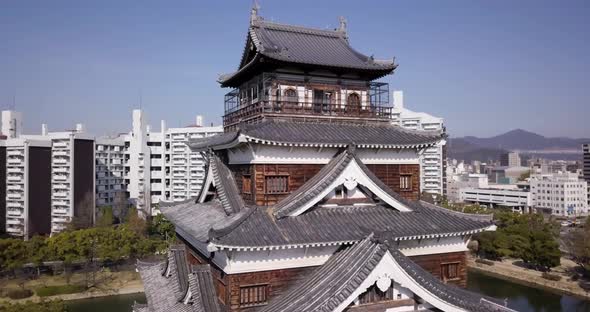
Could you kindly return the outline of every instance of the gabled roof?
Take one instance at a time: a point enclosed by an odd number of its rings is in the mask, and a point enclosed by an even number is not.
[[[393,59],[385,60],[378,60],[371,56],[367,56],[358,52],[350,46],[345,29],[327,30],[275,23],[266,21],[258,16],[253,16],[251,22],[245,47],[238,71],[230,74],[222,75],[218,80],[224,87],[229,86],[235,87],[239,85],[238,80],[243,77],[256,66],[261,66],[270,62],[277,62],[281,64],[291,64],[338,70],[342,72],[353,71],[369,73],[367,79],[374,79],[391,73],[397,66]]]
[[[133,308],[133,312],[167,312],[171,311],[186,312],[215,312],[220,311],[219,306],[214,291],[213,282],[211,278],[210,268],[207,266],[196,266],[189,268],[183,246],[172,246],[169,251],[167,260],[158,262],[146,262],[138,261],[137,267],[144,285],[144,290],[147,300],[147,305],[135,304]]]
[[[389,204],[397,210],[404,211],[411,211],[414,204],[404,199],[392,190],[386,185],[369,170],[356,155],[354,146],[341,151],[326,165],[315,175],[300,187],[278,203],[274,208],[275,215],[280,218],[295,214],[299,214],[303,212],[313,205],[318,203],[327,193],[333,190],[336,185],[342,182],[362,185],[377,195],[383,197],[380,199]],[[350,170],[351,176],[344,176],[345,170]],[[360,170],[347,169],[354,165]]]
[[[256,124],[241,125],[240,130],[217,135],[205,138],[193,139],[189,141],[190,148],[194,151],[225,149],[235,146],[243,142],[252,142],[273,145],[296,146],[316,146],[343,147],[351,145],[361,148],[420,148],[434,145],[444,138],[444,134],[439,131],[418,131],[405,129],[388,123],[375,123],[361,124],[339,123],[305,122],[299,122],[273,119],[269,119]]]
[[[444,311],[450,307],[456,311],[495,312],[512,310],[495,302],[496,300],[444,283],[406,257],[397,249],[389,246],[387,242],[375,238],[372,233],[368,237],[331,257],[326,263],[314,271],[311,275],[291,289],[285,294],[272,301],[261,311],[268,312],[342,311],[347,308],[358,295],[362,294],[366,289],[381,279],[392,280],[413,292],[434,307]]]
[[[237,213],[245,207],[244,201],[243,201],[232,173],[226,165],[220,160],[218,156],[213,153],[210,153],[209,158],[209,165],[213,174],[213,178],[218,197],[227,215]]]

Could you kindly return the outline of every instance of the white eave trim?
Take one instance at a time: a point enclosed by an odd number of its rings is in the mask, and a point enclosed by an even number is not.
[[[311,143],[282,142],[266,140],[254,137],[240,134],[240,142],[242,142],[242,136],[246,141],[261,144],[277,146],[312,147],[330,147],[341,148],[346,147],[350,144],[344,143]],[[354,144],[359,148],[367,148],[376,149],[380,148],[403,149],[419,149],[437,145],[439,141],[433,141],[433,142],[417,144],[399,145],[401,144]]]

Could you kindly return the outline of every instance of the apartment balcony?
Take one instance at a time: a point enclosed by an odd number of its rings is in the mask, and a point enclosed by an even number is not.
[[[67,198],[69,195],[69,193],[67,192],[54,192],[53,195],[54,198]]]
[[[424,170],[429,171],[437,171],[441,168],[440,167],[432,166],[426,166],[425,165]]]
[[[151,171],[151,178],[154,179],[162,179],[164,175],[162,171]]]
[[[178,160],[177,161],[173,161],[172,164],[174,166],[185,166],[187,165],[186,161],[182,161]]]
[[[7,216],[10,218],[24,218],[22,209],[8,209],[7,212]]]
[[[7,218],[6,223],[8,225],[23,225],[23,220],[21,220],[18,218]]]
[[[7,171],[10,175],[11,173],[18,174],[24,174],[24,168],[20,167],[9,167],[8,166]]]
[[[22,202],[14,201],[8,201],[6,205],[7,205],[8,208],[18,208],[22,209],[24,208],[24,204]]]
[[[69,164],[69,159],[63,158],[53,158],[52,163],[55,165],[65,165]]]
[[[53,180],[56,181],[67,181],[69,177],[67,174],[54,174],[52,177]]]
[[[7,156],[10,157],[15,157],[13,156],[20,157],[24,157],[24,150],[20,149],[12,149],[7,151]]]
[[[57,199],[52,201],[52,205],[55,206],[69,207],[69,200],[59,199]]]
[[[6,230],[7,233],[13,236],[22,236],[24,235],[24,231],[23,231],[22,227],[7,227]]]
[[[68,150],[54,150],[53,152],[53,156],[64,157],[69,157],[70,155]]]
[[[438,165],[439,163],[438,161],[434,160],[425,160],[424,163],[426,165]]]
[[[53,148],[62,149],[63,149],[69,148],[69,141],[54,141],[53,144]]]
[[[52,210],[52,214],[62,214],[64,215],[69,213],[69,209],[59,208],[53,208]]]
[[[70,218],[65,216],[52,216],[51,220],[53,224],[54,223],[66,223],[70,222]]]
[[[182,140],[186,139],[186,135],[184,134],[172,134],[171,136],[172,140]],[[176,142],[173,143],[176,144]]]
[[[426,171],[425,173],[424,171],[424,176],[428,177],[429,176],[439,176],[439,173],[434,171]]]
[[[69,185],[67,184],[57,183],[53,183],[53,189],[56,190],[69,190]]]
[[[51,170],[55,173],[67,173],[69,172],[69,168],[67,167],[56,167]]]
[[[7,185],[7,190],[12,191],[23,191],[24,189],[23,185],[17,184],[11,184]]]
[[[7,176],[7,182],[18,183],[23,183],[24,179],[25,178],[21,175],[11,175]]]
[[[8,165],[23,166],[24,166],[24,159],[22,158],[16,158],[10,157],[12,158],[8,158],[7,161]]]
[[[150,148],[151,154],[163,154],[164,150],[161,146],[151,146]]]
[[[58,232],[60,232],[66,229],[68,227],[65,224],[57,223],[53,224],[52,225],[52,230],[51,230],[53,233]]]
[[[12,192],[7,194],[7,199],[12,200],[23,200],[24,198],[23,194],[21,193],[12,193]]]

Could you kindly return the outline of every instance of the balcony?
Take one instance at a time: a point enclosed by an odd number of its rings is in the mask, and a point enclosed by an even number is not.
[[[9,157],[7,161],[9,165],[24,165],[24,159],[22,158]]]
[[[53,153],[54,156],[69,157],[69,152],[66,150],[55,150]]]
[[[52,210],[52,214],[68,214],[69,210],[67,209],[59,208],[55,208]]]
[[[23,194],[21,193],[8,193],[7,195],[7,199],[12,200],[22,200],[23,198]]]
[[[255,122],[263,117],[297,117],[329,119],[343,119],[347,120],[356,119],[389,121],[392,117],[393,108],[389,101],[389,87],[387,83],[374,82],[368,86],[353,85],[349,86],[335,84],[328,89],[322,88],[317,90],[313,85],[301,82],[285,82],[285,85],[277,85],[277,81],[272,78],[262,78],[260,86],[252,88],[251,92],[240,92],[236,89],[225,95],[225,112],[223,118],[224,127],[232,127],[241,122]]]

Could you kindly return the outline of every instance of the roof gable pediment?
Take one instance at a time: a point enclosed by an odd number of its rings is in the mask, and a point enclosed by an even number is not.
[[[351,191],[357,189],[364,191],[369,191],[378,199],[396,210],[404,212],[412,211],[411,205],[378,179],[362,162],[355,154],[352,149],[347,149],[339,153],[311,179],[298,189],[275,206],[275,215],[280,218],[290,216],[298,216],[315,206],[323,200],[338,187],[343,187]]]

